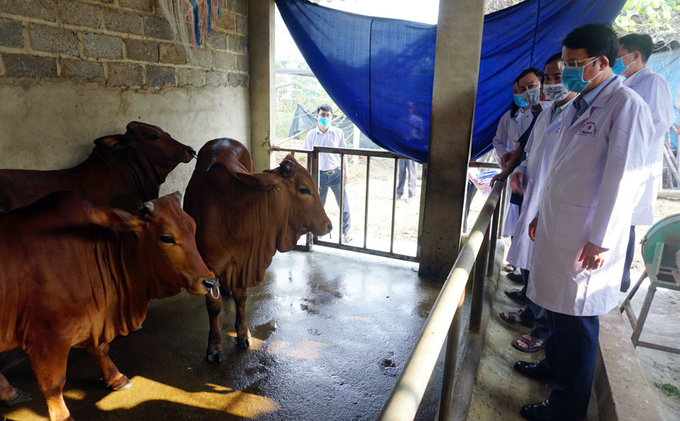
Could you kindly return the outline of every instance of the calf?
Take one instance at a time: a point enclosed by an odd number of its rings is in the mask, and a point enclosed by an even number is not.
[[[333,228],[320,201],[317,188],[309,172],[297,163],[293,155],[287,156],[275,170],[253,174],[254,166],[248,150],[236,140],[223,138],[210,141],[199,151],[197,165],[187,188],[184,205],[186,212],[197,221],[197,246],[207,265],[218,277],[222,294],[231,292],[236,308],[236,329],[238,345],[244,348],[249,348],[250,338],[245,313],[247,288],[261,283],[276,251],[284,252],[292,250],[300,237],[310,231],[319,236],[326,234]],[[218,317],[222,307],[221,298],[208,295],[206,301],[210,323],[209,344],[207,351],[207,360],[211,362],[223,361],[222,343]]]
[[[46,399],[51,420],[68,420],[70,415],[63,399],[67,358],[70,347],[84,347],[96,360],[108,385],[116,391],[129,383],[128,378],[119,372],[108,356],[109,343],[116,335],[125,335],[140,328],[150,300],[177,295],[183,287],[191,294],[204,294],[218,285],[213,273],[206,267],[197,250],[195,240],[195,223],[181,208],[178,198],[172,195],[148,202],[133,215],[121,210],[105,207],[95,207],[73,192],[58,192],[49,195],[35,203],[0,215],[0,254],[3,258],[3,267],[0,273],[0,352],[21,348],[27,353],[41,389]],[[0,399],[10,406],[29,400],[29,395],[13,388],[0,373]]]
[[[197,155],[194,149],[177,141],[159,127],[139,122],[132,122],[127,125],[126,134],[105,136],[93,141],[96,145],[88,159],[75,167],[69,169],[49,171],[8,169],[0,170],[0,210],[8,210],[27,205],[52,192],[60,190],[75,190],[95,205],[110,206],[126,210],[133,210],[139,208],[143,202],[157,198],[159,194],[159,188],[169,173],[181,162],[188,162]]]

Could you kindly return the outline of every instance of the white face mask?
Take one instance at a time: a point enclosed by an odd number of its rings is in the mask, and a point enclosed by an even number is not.
[[[569,96],[570,93],[562,83],[555,84],[543,84],[543,92],[550,100],[555,101],[561,101]]]
[[[538,105],[540,102],[540,87],[537,87],[529,89],[522,94],[522,98],[523,98],[525,102],[533,106]]]

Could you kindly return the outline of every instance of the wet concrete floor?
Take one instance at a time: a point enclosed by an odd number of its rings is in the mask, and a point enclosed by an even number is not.
[[[83,350],[72,349],[68,364],[65,398],[73,417],[78,420],[220,420],[243,419],[279,420],[369,420],[376,419],[407,358],[441,286],[418,279],[414,264],[317,247],[311,253],[297,252],[276,255],[264,284],[248,290],[247,315],[254,343],[249,350],[237,349],[234,330],[233,302],[226,300],[221,319],[226,361],[218,366],[204,361],[207,344],[208,322],[203,298],[185,294],[152,303],[142,330],[125,337],[119,337],[111,343],[111,359],[133,382],[132,389],[116,392],[107,389],[95,364]],[[47,409],[28,362],[24,362],[4,372],[14,386],[33,394],[33,401],[18,409],[0,408],[0,416],[12,420],[42,420],[47,418]],[[439,399],[442,365],[440,361],[417,418],[428,421],[434,418]]]

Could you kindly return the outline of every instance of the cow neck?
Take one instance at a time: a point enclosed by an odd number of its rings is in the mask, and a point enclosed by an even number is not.
[[[123,150],[121,154],[126,163],[131,169],[130,175],[138,193],[144,202],[157,198],[159,193],[159,187],[165,180],[166,174],[162,176],[158,174],[154,165],[147,162],[145,166],[140,161],[139,156],[134,149],[128,147]],[[154,180],[154,184],[148,182],[144,183],[145,180]]]
[[[87,173],[101,171],[101,167],[96,161],[103,162],[106,171],[104,179],[113,175],[118,179],[124,179],[140,201],[131,207],[137,207],[143,202],[158,198],[159,188],[165,178],[156,172],[154,166],[150,164],[142,165],[136,151],[131,146],[116,152],[108,151],[98,145],[94,149],[88,160],[84,162],[79,166]],[[123,170],[125,168],[130,170]]]
[[[150,299],[149,294],[148,280],[155,278],[149,266],[138,253],[139,247],[139,242],[134,233],[114,233],[95,226],[97,232],[95,244],[95,251],[101,283],[100,291],[93,291],[93,295],[98,298],[96,307],[105,309],[104,314],[104,321],[100,337],[102,341],[108,342],[118,335],[126,335],[131,332],[139,329],[145,317]]]
[[[220,280],[227,282],[227,289],[249,287],[257,285],[264,280],[266,272],[277,249],[277,243],[281,222],[281,209],[276,207],[276,201],[272,200],[273,189],[266,191],[246,189],[235,189],[232,197],[221,196],[220,200],[222,204],[221,209],[225,210],[222,214],[223,222],[216,227],[221,234],[221,244],[226,248],[233,259],[228,259]]]

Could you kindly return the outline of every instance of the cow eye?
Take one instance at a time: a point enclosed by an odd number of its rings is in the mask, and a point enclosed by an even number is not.
[[[299,188],[299,193],[305,195],[311,195],[311,191],[309,189],[305,188],[301,188],[300,190]]]
[[[170,244],[176,244],[175,240],[171,237],[166,235],[164,235],[160,237],[160,239],[163,243]]]
[[[154,140],[159,139],[159,136],[157,135],[151,135],[147,138],[150,140]]]

